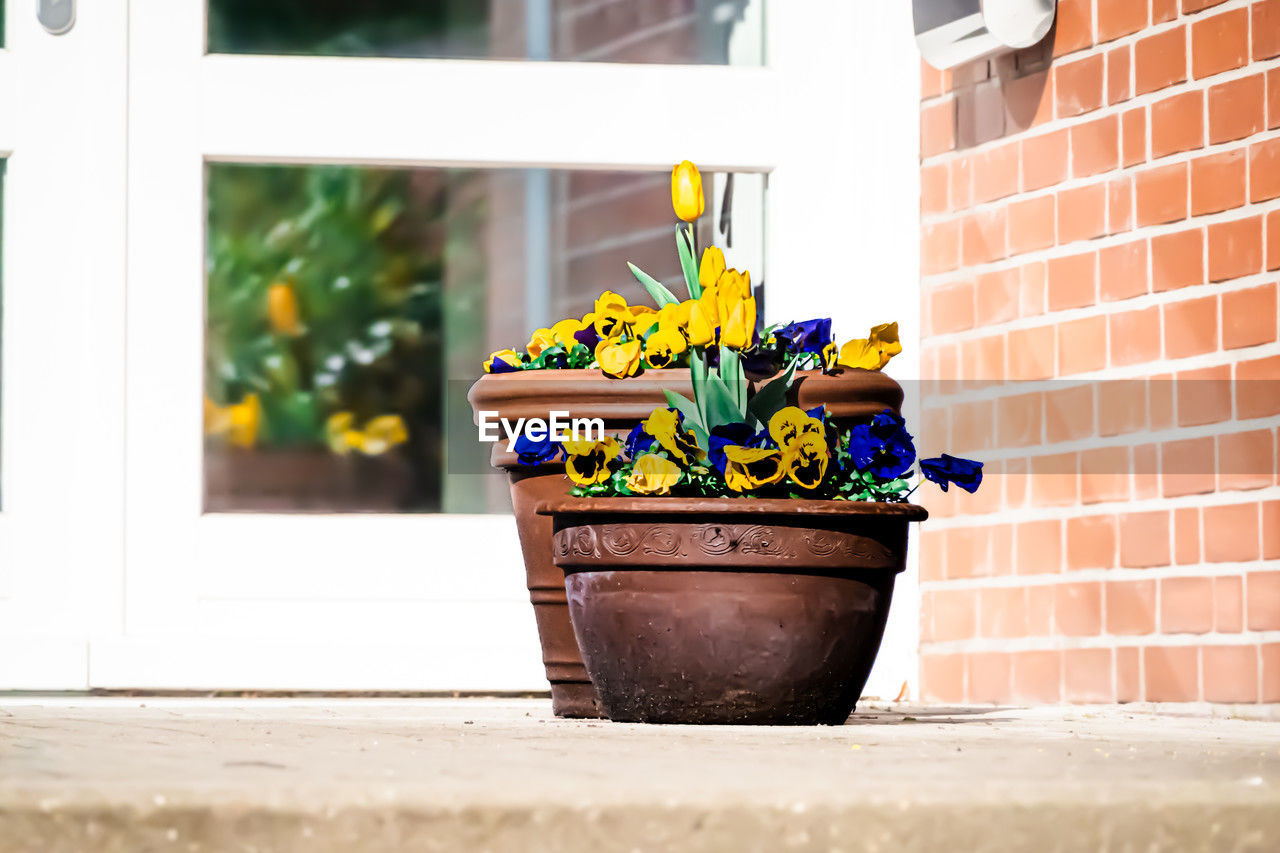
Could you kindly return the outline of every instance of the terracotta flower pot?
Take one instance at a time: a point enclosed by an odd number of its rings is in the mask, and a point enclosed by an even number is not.
[[[502,441],[494,444],[491,456],[492,465],[507,471],[530,595],[534,608],[554,712],[561,717],[600,717],[590,680],[574,638],[566,601],[563,575],[552,560],[552,519],[535,514],[538,504],[567,494],[572,485],[559,462],[524,467]],[[568,412],[568,417],[603,417],[607,430],[623,436],[660,406],[666,405],[663,388],[692,395],[688,369],[649,371],[625,380],[609,379],[596,370],[525,371],[484,376],[474,384],[467,395],[474,412],[489,411],[509,419],[536,417],[548,419],[551,411]],[[898,412],[904,395],[900,386],[884,373],[847,369],[831,376],[815,372],[799,372],[793,390],[798,404],[808,409],[823,403],[833,418],[849,424],[867,420],[887,408]]]
[[[541,503],[538,512],[553,516],[555,562],[564,571],[569,610],[581,653],[605,714],[614,721],[665,723],[842,724],[853,710],[879,650],[896,576],[905,566],[908,522],[928,517],[924,509],[915,505],[773,499],[713,498],[562,498]]]

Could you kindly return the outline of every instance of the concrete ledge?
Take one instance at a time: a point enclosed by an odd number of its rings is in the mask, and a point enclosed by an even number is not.
[[[553,719],[544,700],[0,700],[0,848],[23,850],[456,850],[913,850],[1280,849],[1280,722],[1123,708],[959,709],[887,707],[860,709],[843,728],[651,727]]]

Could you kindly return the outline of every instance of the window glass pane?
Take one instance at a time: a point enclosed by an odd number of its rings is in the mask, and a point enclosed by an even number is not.
[[[488,467],[489,446],[478,444],[465,396],[488,353],[505,347],[522,348],[532,329],[589,312],[598,293],[610,288],[637,302],[652,303],[625,266],[629,260],[682,292],[667,173],[526,169],[387,169],[352,167],[213,164],[208,167],[205,508],[209,511],[332,512],[362,511],[473,512],[502,511],[507,507],[507,484]],[[728,246],[729,261],[762,282],[764,176],[707,174],[708,210],[699,222],[699,244]],[[402,429],[405,441],[383,450],[382,440]]]
[[[208,0],[208,48],[210,52],[360,56],[573,60],[643,63],[761,65],[763,0],[361,0]]]

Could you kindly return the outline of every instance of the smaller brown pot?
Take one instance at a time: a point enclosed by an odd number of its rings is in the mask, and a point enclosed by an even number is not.
[[[555,564],[564,571],[569,611],[578,644],[602,709],[614,721],[674,723],[842,724],[855,707],[879,649],[896,575],[905,568],[908,523],[928,517],[924,508],[907,504],[736,498],[559,498],[541,503],[536,511],[553,519]]]

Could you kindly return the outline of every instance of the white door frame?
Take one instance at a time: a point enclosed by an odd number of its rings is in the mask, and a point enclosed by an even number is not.
[[[97,618],[87,677],[94,687],[361,689],[541,689],[544,684],[512,519],[492,516],[258,516],[201,514],[205,162],[216,161],[664,169],[687,157],[705,169],[768,172],[766,248],[770,320],[831,314],[843,338],[889,318],[918,330],[917,193],[918,67],[908,10],[830,0],[775,0],[767,5],[766,68],[204,55],[204,4],[193,0],[128,0],[127,200],[121,233],[113,235],[117,272],[128,270],[127,299],[116,288],[107,300],[128,331],[124,390],[116,376],[114,410],[125,429],[124,564],[85,563],[114,582],[115,620]],[[918,597],[908,572],[871,689],[884,694],[914,676]],[[916,375],[910,351],[893,366],[899,379]],[[95,484],[118,485],[117,479],[92,471]],[[6,462],[11,447],[6,395]],[[6,334],[15,303],[6,301]]]

